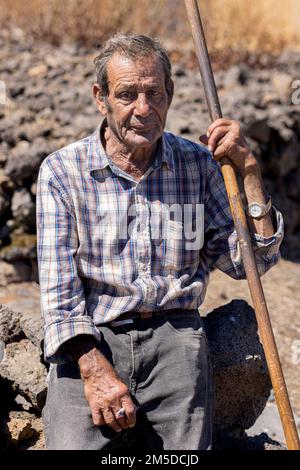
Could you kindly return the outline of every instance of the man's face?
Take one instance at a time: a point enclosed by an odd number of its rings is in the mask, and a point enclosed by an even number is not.
[[[113,133],[117,138],[121,142],[128,148],[150,148],[158,139],[162,135],[165,125],[167,113],[170,104],[171,98],[168,94],[165,85],[165,76],[162,64],[158,59],[152,56],[135,61],[124,56],[116,53],[108,64],[107,71],[109,86],[109,94],[101,106],[99,106],[101,113],[107,117],[108,125]]]

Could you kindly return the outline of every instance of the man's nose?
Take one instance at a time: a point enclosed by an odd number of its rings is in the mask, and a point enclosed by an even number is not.
[[[143,116],[145,117],[149,115],[151,111],[151,107],[147,98],[146,94],[142,93],[140,94],[139,94],[135,102],[135,106],[134,113],[136,115]]]

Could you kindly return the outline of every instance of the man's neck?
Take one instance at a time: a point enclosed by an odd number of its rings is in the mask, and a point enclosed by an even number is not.
[[[137,180],[139,180],[147,170],[151,164],[157,147],[157,143],[150,148],[128,149],[122,142],[118,141],[108,127],[103,131],[102,141],[107,154],[116,165],[125,172],[127,173]]]

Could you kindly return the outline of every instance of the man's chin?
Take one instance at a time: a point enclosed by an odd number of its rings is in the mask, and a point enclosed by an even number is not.
[[[160,135],[157,131],[155,132],[149,132],[141,133],[137,132],[131,133],[130,137],[128,136],[129,137],[128,142],[136,147],[150,147],[155,144],[157,140],[161,137],[161,133]]]

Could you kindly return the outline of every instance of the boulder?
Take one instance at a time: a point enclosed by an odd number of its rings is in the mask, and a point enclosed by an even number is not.
[[[49,145],[42,137],[38,137],[30,144],[28,141],[22,140],[11,150],[5,166],[5,175],[14,181],[21,181],[33,175],[31,174],[37,171],[44,157],[48,155],[49,151]]]
[[[228,91],[233,89],[238,85],[245,85],[247,81],[249,73],[247,67],[238,65],[234,65],[228,69],[225,74],[223,80],[223,85]]]
[[[33,203],[30,193],[24,188],[18,188],[14,193],[12,198],[11,205],[11,210],[15,221],[17,225],[22,225],[29,228],[35,226],[35,220],[36,214],[34,201]]]
[[[0,253],[0,259],[10,263],[14,263],[21,260],[36,260],[36,234],[21,233],[17,233],[16,231],[10,234],[11,242],[10,244],[1,248]]]
[[[21,314],[13,311],[8,308],[4,305],[0,305],[0,340],[4,342],[5,344],[17,341],[25,336],[22,331],[20,326],[20,322]]]
[[[47,372],[45,366],[40,363],[40,350],[28,340],[24,339],[17,343],[8,344],[6,347],[4,360],[0,363],[0,376],[6,379],[12,386],[16,392],[25,397],[37,411],[41,412],[45,402],[46,392],[46,380]]]
[[[264,119],[254,119],[247,124],[246,128],[246,132],[248,136],[257,141],[263,144],[267,144],[269,142],[271,135],[271,130],[267,119],[263,118]]]
[[[9,435],[9,441],[10,448],[15,449],[22,450],[31,449],[44,449],[44,443],[43,428],[42,419],[37,417],[33,414],[25,411],[10,411],[7,421],[7,427]]]
[[[0,261],[0,287],[4,287],[12,283],[17,283],[25,281],[29,281],[32,280],[32,267],[27,263],[23,261],[17,261],[14,263],[8,263],[4,261]]]
[[[22,314],[20,320],[20,327],[27,339],[29,339],[37,348],[41,348],[41,342],[43,338],[43,321],[42,316],[40,311],[36,312],[27,312]]]
[[[26,440],[32,437],[34,432],[31,426],[31,421],[28,419],[16,418],[12,418],[8,423],[8,428],[11,438],[11,442],[15,445],[21,441]]]
[[[9,198],[7,194],[6,195],[0,186],[0,216],[4,213],[9,206],[10,204]]]
[[[254,311],[244,300],[234,300],[228,304],[220,307],[207,314],[204,320],[205,328],[208,339],[213,369],[214,395],[214,434],[233,428],[238,428],[244,430],[252,426],[265,407],[271,390],[271,384],[264,354],[257,332],[257,325]]]

